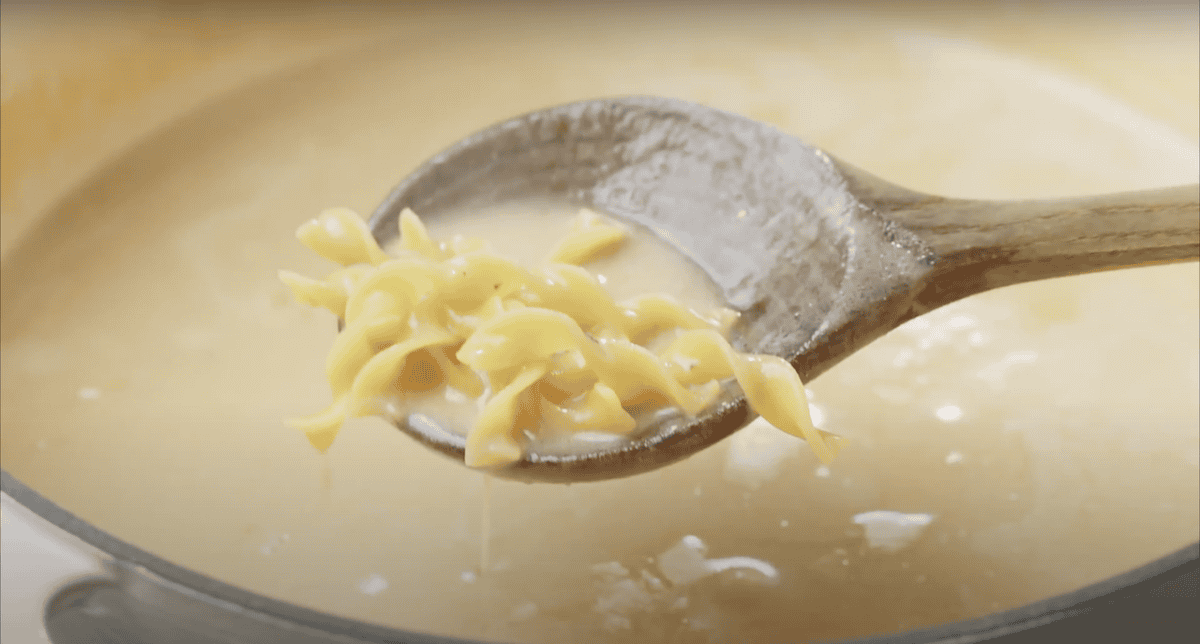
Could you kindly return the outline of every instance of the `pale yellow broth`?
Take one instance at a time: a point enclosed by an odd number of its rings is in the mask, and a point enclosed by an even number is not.
[[[292,238],[296,225],[328,206],[346,205],[367,213],[398,179],[428,156],[474,129],[529,109],[601,95],[647,93],[697,100],[770,121],[866,168],[916,188],[961,197],[1041,197],[1195,182],[1196,142],[1071,80],[983,46],[884,27],[863,16],[829,21],[781,20],[761,11],[731,20],[709,15],[595,19],[586,30],[565,16],[500,32],[433,25],[392,43],[256,82],[153,134],[86,182],[19,242],[4,262],[0,346],[0,444],[4,469],[86,520],[165,558],[248,589],[332,613],[406,629],[527,642],[780,641],[865,635],[983,615],[1098,581],[1198,540],[1199,274],[1196,264],[1126,270],[1004,289],[949,306],[909,323],[809,384],[818,425],[855,440],[824,470],[799,441],[757,425],[684,463],[626,480],[570,486],[491,483],[489,566],[480,571],[483,476],[424,449],[377,418],[351,421],[324,457],[280,419],[320,408],[330,400],[321,365],[336,328],[326,313],[296,305],[274,275],[281,266],[318,276],[330,268]],[[882,536],[853,517],[880,510],[915,514],[926,524]],[[547,227],[491,218],[470,224],[502,244],[544,233]],[[697,550],[692,535],[732,568],[693,580],[675,564]],[[648,290],[705,290],[704,278],[683,263],[681,271]],[[470,228],[431,220],[438,235]]]

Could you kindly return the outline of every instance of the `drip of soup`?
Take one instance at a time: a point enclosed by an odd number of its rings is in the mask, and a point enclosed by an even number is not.
[[[0,341],[0,434],[3,468],[84,519],[173,562],[254,591],[331,613],[405,629],[520,642],[797,641],[866,635],[978,616],[1078,588],[1196,541],[1198,529],[1198,265],[1125,270],[1007,288],[951,305],[912,321],[809,384],[816,425],[852,439],[833,464],[823,466],[798,440],[759,424],[682,463],[630,479],[569,486],[491,482],[488,557],[480,564],[484,476],[423,448],[380,419],[353,419],[324,456],[279,419],[329,402],[322,362],[337,329],[327,314],[295,305],[274,272],[282,265],[316,276],[328,268],[291,237],[295,224],[328,203],[368,212],[404,172],[464,134],[525,110],[600,95],[651,93],[699,101],[773,122],[867,168],[919,189],[962,196],[1033,197],[1120,190],[1195,180],[1195,143],[1092,97],[1070,80],[974,45],[891,30],[860,16],[848,21],[784,20],[752,11],[735,22],[700,16],[589,22],[585,47],[568,15],[506,30],[453,33],[436,24],[405,39],[254,83],[153,134],[86,181],[17,242],[3,263]],[[556,214],[516,218],[488,213],[428,221],[435,233],[487,236],[510,253],[536,253]],[[669,255],[646,258],[657,270],[613,264],[611,287],[707,297],[708,284],[690,265]]]

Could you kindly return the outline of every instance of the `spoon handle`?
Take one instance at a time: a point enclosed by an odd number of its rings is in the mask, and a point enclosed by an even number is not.
[[[949,199],[902,191],[873,191],[864,201],[886,219],[893,220],[919,237],[935,255],[934,271],[916,302],[931,308],[983,291],[1022,282],[1127,267],[1200,259],[1200,184],[1154,190],[1067,199],[1016,201],[988,201]]]

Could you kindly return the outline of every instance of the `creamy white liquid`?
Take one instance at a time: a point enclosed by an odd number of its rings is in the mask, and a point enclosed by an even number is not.
[[[590,22],[585,47],[575,21],[493,33],[484,24],[464,34],[432,28],[391,46],[260,83],[203,109],[109,165],[47,217],[4,261],[0,338],[0,444],[4,468],[87,521],[179,564],[261,593],[341,615],[421,631],[530,642],[787,641],[864,635],[973,617],[1077,588],[1196,541],[1198,530],[1198,265],[1125,270],[1005,289],[950,306],[912,322],[810,383],[817,424],[855,439],[832,466],[822,468],[798,440],[755,426],[682,464],[630,479],[570,487],[493,482],[489,567],[479,571],[481,476],[426,450],[376,418],[352,421],[325,457],[279,419],[319,408],[329,397],[321,366],[336,328],[327,314],[295,305],[274,274],[280,266],[319,276],[327,268],[291,237],[298,223],[333,204],[368,212],[402,174],[471,130],[528,109],[600,95],[650,93],[698,100],[776,123],[863,167],[915,188],[957,196],[1034,197],[1141,188],[1195,180],[1193,158],[1100,110],[1036,68],[966,45],[891,31],[859,16],[829,23],[778,19],[763,11],[728,20],[695,16]]]

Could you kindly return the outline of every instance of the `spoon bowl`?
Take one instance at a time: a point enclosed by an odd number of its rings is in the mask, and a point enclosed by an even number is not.
[[[464,209],[532,199],[548,199],[598,210],[646,227],[694,261],[714,281],[727,305],[743,313],[731,339],[736,350],[785,357],[806,383],[903,322],[945,304],[986,290],[1027,281],[1121,267],[1198,259],[1200,249],[1200,185],[1066,200],[993,202],[943,198],[903,189],[858,169],[764,123],[692,103],[656,97],[627,97],[571,103],[514,118],[467,137],[422,165],[395,188],[371,217],[372,232],[383,246],[398,237],[397,216],[407,206],[428,220]],[[529,481],[576,482],[629,476],[667,465],[715,444],[754,418],[736,382],[727,383],[715,405],[696,417],[666,416],[625,442],[599,445],[588,453],[555,454],[532,451],[495,475]],[[393,419],[400,429],[432,448],[462,461],[466,438],[419,415]]]

